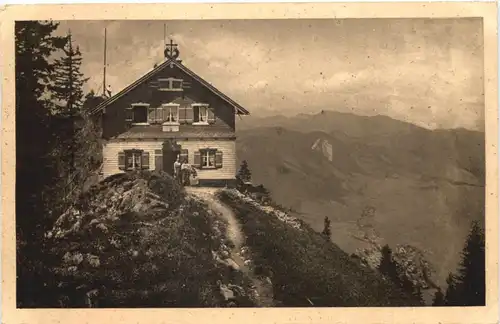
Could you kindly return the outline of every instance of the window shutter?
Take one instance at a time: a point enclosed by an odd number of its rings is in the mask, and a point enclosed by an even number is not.
[[[193,123],[193,109],[190,105],[189,107],[186,107],[186,122],[189,123]]]
[[[128,106],[127,108],[126,106],[125,113],[125,120],[128,122],[132,122],[133,120],[133,108],[132,106]]]
[[[185,107],[181,106],[180,108],[179,106],[179,123],[186,123],[186,117],[187,107]]]
[[[222,168],[223,164],[223,159],[222,151],[216,151],[215,156],[215,164],[216,168]]]
[[[142,152],[141,160],[142,169],[149,169],[149,152],[143,151],[145,152]]]
[[[125,170],[125,151],[124,153],[123,151],[118,153],[118,166],[120,170]]]
[[[148,122],[150,123],[154,123],[155,121],[155,110],[157,109],[153,108],[148,108]]]
[[[215,117],[214,113],[213,108],[211,108],[207,107],[208,113],[208,122],[211,123],[215,123]]]
[[[160,107],[161,108],[157,108],[156,113],[156,122],[161,122],[159,123],[163,122],[164,118],[164,108]]]
[[[188,163],[188,150],[186,149],[181,149],[180,156],[180,162],[184,163]]]
[[[158,87],[161,91],[162,89],[165,90],[170,89],[170,80],[168,79],[158,79],[159,86]]]
[[[160,171],[164,170],[163,169],[163,152],[160,148],[159,150],[155,150],[155,170]]]
[[[195,151],[194,154],[194,161],[193,165],[197,167],[201,167],[201,155],[200,151]]]

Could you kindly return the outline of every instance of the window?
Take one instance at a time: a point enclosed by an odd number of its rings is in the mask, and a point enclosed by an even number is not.
[[[118,166],[120,170],[130,171],[132,170],[149,169],[149,152],[138,149],[133,149],[129,150],[122,151],[118,153]]]
[[[200,150],[201,156],[201,167],[204,168],[215,168],[215,162],[216,150],[202,150],[201,152]]]
[[[148,120],[150,124],[156,123],[171,122],[179,123],[179,113],[178,104],[165,104],[158,108],[149,108]]]
[[[193,165],[198,168],[203,169],[217,169],[223,167],[223,156],[222,152],[216,149],[208,148],[207,149],[203,149],[194,152],[194,161]]]
[[[126,153],[125,151],[126,163],[126,170],[138,170],[142,168],[142,156],[141,151],[127,151]]]
[[[161,91],[182,91],[182,86],[183,80],[179,79],[171,78],[166,78],[164,79],[160,79],[158,80],[159,88],[157,88]]]
[[[130,121],[135,124],[147,124],[148,122],[148,111],[149,105],[147,104],[132,104],[132,106],[128,108],[127,119],[129,121]]]
[[[165,104],[164,106],[163,104],[164,121],[169,122],[178,123],[179,121],[179,105],[177,104]]]
[[[204,123],[202,124],[208,123],[208,114],[209,108],[208,110],[208,105],[196,104],[192,104],[193,110],[193,122],[196,123]]]

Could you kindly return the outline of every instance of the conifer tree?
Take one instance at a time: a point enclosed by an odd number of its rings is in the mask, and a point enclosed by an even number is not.
[[[399,286],[401,286],[401,284],[398,273],[397,265],[393,259],[392,252],[391,248],[387,244],[382,247],[381,253],[382,255],[378,269],[384,276],[392,281]]]
[[[63,56],[55,60],[54,67],[54,75],[53,82],[50,87],[53,93],[53,98],[57,102],[58,110],[56,113],[72,116],[80,114],[84,98],[83,87],[88,78],[84,78],[84,77],[80,70],[82,58],[79,46],[74,47],[71,32],[69,31],[66,37],[66,43],[63,49]]]
[[[49,267],[42,261],[47,259],[44,249],[43,233],[53,223],[49,216],[54,197],[46,193],[48,188],[52,187],[57,180],[56,163],[51,156],[51,148],[56,141],[50,121],[51,102],[49,86],[53,75],[54,67],[48,58],[64,46],[65,38],[54,36],[53,32],[59,27],[57,23],[42,21],[17,21],[15,25],[16,130],[16,190],[17,288],[17,300],[18,306],[27,307],[39,305],[50,298],[46,292],[43,272]]]
[[[251,172],[249,168],[248,164],[246,160],[243,160],[241,164],[240,168],[236,176],[236,179],[241,183],[247,182],[251,182]]]
[[[424,304],[422,293],[420,287],[416,287],[406,274],[402,266],[397,263],[393,256],[392,250],[387,244],[382,247],[381,253],[382,255],[380,263],[378,269],[385,277],[393,282],[397,286],[410,295],[414,296],[416,301],[420,304]]]
[[[325,236],[325,238],[330,239],[331,237],[331,223],[330,219],[326,216],[325,215],[324,222],[324,228],[321,234]]]
[[[460,304],[458,288],[458,284],[456,276],[452,273],[449,273],[449,274],[446,280],[447,286],[447,288],[445,298],[445,305],[450,306],[458,305]]]
[[[446,304],[453,306],[478,306],[485,305],[485,243],[484,232],[477,222],[473,222],[471,228],[470,232],[462,252],[462,260],[456,275],[450,274],[447,280],[448,286],[446,297]]]
[[[55,76],[51,89],[54,94],[53,98],[57,103],[57,109],[56,114],[62,117],[62,123],[70,126],[65,129],[65,139],[61,139],[60,151],[56,153],[63,162],[60,170],[61,176],[68,179],[67,183],[63,183],[66,189],[65,193],[69,199],[77,193],[82,184],[89,175],[92,169],[96,167],[95,163],[98,158],[99,147],[98,140],[98,131],[91,119],[89,109],[84,108],[84,103],[97,99],[92,91],[84,97],[83,87],[88,78],[84,78],[81,71],[82,57],[79,47],[74,45],[71,32],[68,32],[62,56],[55,61]]]
[[[484,232],[477,222],[473,222],[467,242],[463,252],[463,259],[459,273],[462,283],[462,294],[464,298],[464,304],[467,305],[476,306],[485,305],[485,243]]]
[[[434,298],[432,304],[432,306],[444,306],[445,304],[445,297],[441,289],[438,289],[435,293]]]

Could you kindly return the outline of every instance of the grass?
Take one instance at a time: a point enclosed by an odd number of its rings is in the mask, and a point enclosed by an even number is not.
[[[246,237],[246,243],[250,248],[256,268],[264,275],[269,276],[272,280],[275,299],[285,307],[300,307],[311,306],[311,302],[317,307],[325,307],[338,306],[346,307],[367,306],[408,306],[419,305],[412,297],[406,294],[389,282],[382,278],[380,274],[368,268],[362,266],[359,260],[352,258],[334,244],[320,235],[303,222],[300,230],[284,223],[276,217],[257,208],[235,196],[231,191],[224,190],[219,193],[219,198],[233,209],[242,226],[243,231]]]

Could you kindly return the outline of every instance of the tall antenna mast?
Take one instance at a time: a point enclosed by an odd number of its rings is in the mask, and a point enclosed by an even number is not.
[[[106,93],[106,64],[107,66],[106,59],[106,43],[107,33],[106,28],[105,26],[104,33],[104,60],[103,77],[103,95],[107,94]]]
[[[164,22],[164,36],[163,34],[164,38],[164,50],[166,47],[166,25]]]

